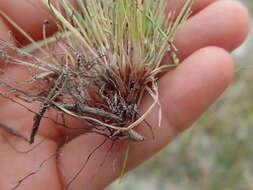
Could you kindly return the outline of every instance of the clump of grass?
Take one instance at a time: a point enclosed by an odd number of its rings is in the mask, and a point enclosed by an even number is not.
[[[32,75],[23,89],[5,80],[0,80],[0,85],[7,89],[9,93],[1,92],[1,96],[8,97],[12,94],[23,100],[31,102],[40,102],[40,108],[34,117],[33,129],[30,138],[26,140],[33,144],[40,122],[49,107],[79,119],[84,120],[92,126],[91,130],[113,140],[128,139],[139,141],[145,140],[143,136],[135,131],[134,127],[143,122],[146,116],[159,101],[157,82],[159,74],[169,68],[177,66],[178,62],[176,55],[176,49],[173,45],[173,39],[178,26],[190,15],[191,0],[186,1],[180,13],[176,16],[172,13],[165,14],[167,0],[141,0],[76,0],[75,5],[66,0],[57,1],[54,5],[47,0],[41,1],[50,9],[58,26],[58,34],[52,37],[44,39],[41,43],[35,42],[23,31],[24,35],[32,41],[32,45],[21,50],[3,41],[0,42],[1,46],[10,48],[16,52],[21,58],[10,56],[1,50],[1,55],[8,64],[17,64],[26,67]],[[153,99],[153,103],[142,115],[139,111],[140,103],[145,93],[150,95]],[[27,52],[24,50],[36,50],[49,59],[46,61]],[[169,53],[174,63],[166,65],[161,65],[164,55]],[[51,41],[58,50],[50,51]],[[11,131],[16,135],[21,136],[17,132]],[[29,60],[23,61],[22,57]]]

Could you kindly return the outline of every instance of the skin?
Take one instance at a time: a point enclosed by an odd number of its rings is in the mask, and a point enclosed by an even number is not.
[[[138,126],[136,130],[146,138],[145,142],[131,143],[127,170],[131,170],[151,157],[169,143],[174,137],[190,127],[227,87],[233,79],[234,63],[229,53],[243,42],[249,30],[249,16],[245,7],[236,1],[226,0],[195,0],[191,18],[183,25],[176,35],[175,44],[179,50],[179,56],[182,62],[177,68],[165,74],[159,79],[160,99],[163,113],[162,126],[157,128],[157,113],[159,108],[157,107],[148,115],[147,120],[151,125],[156,139],[152,139],[150,129],[143,125]],[[7,143],[5,139],[0,137],[0,189],[10,189],[24,176],[37,169],[41,162],[61,148],[61,155],[53,157],[44,163],[38,173],[23,181],[18,189],[50,189],[59,190],[63,188],[85,160],[90,152],[105,139],[101,136],[93,134],[85,134],[74,138],[62,146],[68,131],[56,126],[52,122],[44,120],[37,135],[35,144],[44,139],[43,143],[32,151],[25,154],[18,153]],[[84,189],[91,186],[93,190],[99,190],[104,188],[119,176],[125,151],[126,143],[115,143],[106,158],[102,167],[99,167],[112,143],[108,141],[94,153],[85,168],[68,188],[72,190]],[[47,13],[36,0],[32,7],[28,0],[0,0],[0,8],[37,41],[41,36],[41,25],[45,19],[51,20]],[[25,135],[29,136],[31,128],[33,114],[3,99],[0,99],[1,109],[0,122],[5,123],[20,131]],[[21,46],[29,42],[3,19],[0,19],[0,38],[9,41],[14,41]],[[22,140],[12,136],[2,131],[16,148],[24,150],[32,147]],[[15,66],[5,69],[7,73],[22,79],[22,72]],[[177,9],[182,5],[182,1],[171,0],[167,9]],[[142,103],[142,110],[146,109],[152,101],[149,97],[145,97]],[[47,28],[52,34],[56,28],[53,24]],[[74,121],[68,120],[74,126],[79,124]],[[28,105],[32,108],[37,109],[38,105]],[[15,39],[10,37],[10,29]]]

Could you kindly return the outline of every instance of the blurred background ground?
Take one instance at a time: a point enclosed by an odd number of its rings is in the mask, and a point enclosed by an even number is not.
[[[253,190],[253,83],[253,28],[252,26],[251,34],[243,45],[233,53],[235,59],[237,64],[235,81],[226,91],[194,125],[192,128],[182,135],[177,137],[172,143],[150,160],[126,176],[120,184],[116,182],[106,189],[109,190],[191,190]],[[249,9],[253,19],[253,0],[241,0]]]

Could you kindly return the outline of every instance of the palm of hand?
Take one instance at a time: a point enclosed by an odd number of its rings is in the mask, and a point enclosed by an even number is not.
[[[249,24],[249,20],[247,12],[240,4],[236,2],[212,0],[195,0],[194,8],[194,13],[187,23],[184,24],[178,33],[175,41],[182,63],[178,68],[163,76],[159,81],[160,93],[160,97],[163,113],[162,128],[153,127],[155,138],[153,141],[151,138],[142,143],[132,144],[128,162],[128,169],[133,168],[157,152],[178,134],[190,126],[209,105],[220,95],[230,82],[233,76],[233,62],[230,56],[226,51],[230,51],[237,47],[243,40],[248,32]],[[0,166],[1,170],[0,179],[0,185],[1,189],[10,189],[15,182],[24,176],[38,168],[41,162],[57,151],[61,147],[61,151],[63,156],[54,157],[46,162],[37,174],[24,181],[19,189],[34,189],[33,186],[37,189],[62,189],[63,185],[67,183],[89,154],[97,145],[103,142],[104,138],[97,135],[82,135],[73,139],[62,147],[62,142],[67,131],[55,127],[55,124],[49,121],[44,121],[41,126],[41,129],[36,138],[39,141],[45,138],[45,142],[31,152],[24,154],[20,154],[16,152],[8,145],[4,139],[0,139],[1,143],[0,148]],[[120,147],[120,143],[116,143],[94,179],[92,189],[102,189],[116,178],[119,174],[125,149]],[[10,126],[19,126],[18,130],[28,136],[30,130],[32,114],[21,109],[14,108],[12,103],[0,99],[1,109],[0,121],[10,124]],[[32,20],[25,21],[18,18],[21,13],[17,12],[11,12],[11,4],[18,4],[14,0],[8,1],[0,0],[0,9],[4,11],[15,19],[30,33],[36,38],[40,38],[40,34],[41,30],[35,26],[40,26],[46,14],[34,13],[32,9],[25,9],[27,5],[27,1],[20,1],[20,11],[26,10],[27,14],[31,14],[38,15]],[[106,152],[110,147],[111,143],[107,142],[94,155],[89,161],[85,169],[71,185],[69,189],[81,189],[89,184],[92,176],[105,157]],[[0,37],[8,41],[8,27],[4,22],[0,22]],[[147,118],[148,122],[153,126],[157,125],[157,115],[155,109]],[[25,142],[14,137],[8,136],[14,143],[18,147],[28,147]],[[150,131],[145,127],[139,127],[138,132],[144,136],[150,136]],[[147,97],[143,102],[143,109],[149,105],[151,100]],[[21,75],[21,73],[16,73],[16,68],[12,68],[7,71],[17,75]],[[112,164],[117,154],[116,170],[112,169]],[[71,125],[79,125],[70,119]],[[22,38],[16,34],[16,36],[22,43]],[[15,113],[15,120],[11,119],[14,117],[9,113]],[[32,108],[36,108],[35,104]]]

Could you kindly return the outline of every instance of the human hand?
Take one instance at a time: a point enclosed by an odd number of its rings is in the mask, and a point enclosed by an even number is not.
[[[238,47],[248,33],[249,25],[249,17],[247,12],[241,4],[235,1],[207,0],[195,0],[192,17],[179,30],[176,37],[175,44],[179,50],[179,56],[183,62],[177,68],[162,76],[159,81],[160,97],[163,113],[162,127],[157,127],[157,107],[146,119],[151,125],[156,139],[151,139],[150,130],[145,127],[138,126],[138,132],[147,138],[144,142],[132,143],[128,161],[128,169],[132,169],[150,157],[171,141],[177,135],[189,127],[225,89],[233,78],[233,62],[231,56],[226,52]],[[48,160],[36,174],[23,181],[18,189],[63,189],[63,187],[78,169],[92,150],[102,142],[105,138],[98,135],[84,134],[73,139],[62,147],[67,131],[61,129],[51,122],[46,120],[41,123],[39,134],[35,137],[37,141],[46,138],[44,142],[29,153],[21,154],[14,151],[4,139],[0,139],[0,189],[9,189],[15,185],[17,181],[36,169],[47,158],[61,148],[61,155]],[[74,180],[69,189],[81,189],[90,185],[92,174],[97,173],[92,183],[92,189],[102,189],[119,176],[125,152],[125,145],[122,149],[122,143],[115,144],[101,167],[95,172],[102,162],[111,143],[107,142],[94,153],[81,174]],[[46,19],[45,12],[36,10],[30,5],[30,1],[24,0],[17,1],[13,0],[0,0],[0,9],[12,18],[35,39],[41,39],[42,23]],[[0,99],[1,109],[0,121],[14,127],[28,137],[31,130],[33,114],[15,106],[11,102]],[[10,28],[17,40],[23,44],[28,43],[17,31],[4,22],[0,20],[0,38],[8,41]],[[7,135],[17,148],[30,147],[20,139]],[[5,71],[16,75],[22,75],[15,66]],[[170,2],[172,8],[180,7],[181,1],[174,0]],[[152,101],[148,97],[142,101],[144,110]],[[55,26],[49,25],[47,30],[55,31]],[[37,108],[35,104],[31,107]]]

